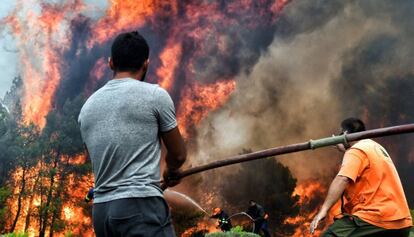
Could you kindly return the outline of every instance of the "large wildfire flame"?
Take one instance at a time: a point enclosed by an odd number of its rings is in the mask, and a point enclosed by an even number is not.
[[[43,4],[40,12],[31,9],[28,2],[19,1],[13,14],[5,18],[5,23],[10,26],[20,53],[21,70],[22,78],[24,78],[24,90],[22,102],[22,109],[25,124],[32,122],[40,127],[44,127],[46,122],[45,118],[48,113],[53,107],[53,100],[61,79],[62,59],[62,53],[71,45],[67,36],[67,26],[64,20],[67,15],[80,10],[82,5],[77,3],[67,3],[61,6]],[[20,16],[21,10],[26,15]]]
[[[320,183],[316,181],[309,180],[299,184],[295,189],[293,195],[299,195],[300,198],[298,204],[300,207],[300,211],[298,216],[289,218],[284,221],[289,224],[293,224],[298,226],[295,231],[292,237],[300,237],[309,235],[310,228],[310,224],[317,212],[322,200],[321,197],[325,196],[326,188]],[[320,223],[320,226],[325,225],[332,222],[333,216],[337,213],[338,203],[332,209],[329,215],[325,220],[328,222],[324,223]],[[318,235],[321,234],[320,227],[315,233],[316,236],[320,236]]]
[[[159,66],[156,72],[157,82],[172,93],[184,84],[188,84],[180,97],[179,106],[184,103],[185,107],[179,113],[185,116],[192,111],[198,110],[197,117],[184,126],[191,126],[201,120],[211,109],[215,109],[223,103],[235,88],[235,83],[224,74],[226,81],[210,84],[200,83],[193,79],[209,80],[209,78],[200,78],[200,74],[204,76],[201,68],[196,64],[199,58],[204,58],[213,50],[217,50],[219,54],[228,55],[230,51],[229,35],[224,34],[222,27],[234,25],[238,19],[230,15],[239,12],[237,16],[241,17],[243,13],[249,13],[254,1],[245,1],[229,3],[226,9],[218,3],[210,2],[189,4],[182,6],[178,1],[162,2],[152,0],[140,1],[120,1],[112,0],[104,16],[90,26],[91,31],[86,41],[88,49],[107,43],[117,34],[122,31],[143,28],[147,24],[153,24],[157,27],[161,27],[162,21],[156,23],[157,17],[165,17],[176,23],[165,37],[167,41],[159,55]],[[22,102],[24,122],[28,123],[32,122],[42,128],[46,122],[45,117],[54,106],[54,100],[59,86],[67,69],[63,62],[65,53],[71,45],[72,32],[70,28],[78,15],[88,8],[80,1],[69,1],[62,5],[46,3],[42,3],[39,10],[32,10],[27,2],[19,1],[13,14],[5,18],[4,22],[9,26],[17,42],[17,46],[20,51],[21,71],[24,82],[24,90]],[[270,2],[271,9],[260,9],[260,3],[257,10],[262,14],[271,14],[275,17],[270,19],[275,21],[277,14],[288,1],[284,0]],[[97,67],[91,71],[91,76],[102,80],[103,72],[104,58],[97,60]],[[259,15],[256,19],[252,16],[246,15],[247,28],[258,27],[261,22]],[[189,53],[183,53],[184,40],[192,40],[193,47]],[[182,75],[177,75],[178,70],[184,72],[187,82],[182,82]],[[182,57],[187,57],[188,65],[181,65]],[[212,82],[222,78],[211,78]],[[211,45],[211,39],[218,44]],[[35,0],[31,4],[38,5]],[[203,101],[208,101],[204,107]],[[184,14],[178,10],[185,10]],[[196,102],[191,102],[194,98]]]

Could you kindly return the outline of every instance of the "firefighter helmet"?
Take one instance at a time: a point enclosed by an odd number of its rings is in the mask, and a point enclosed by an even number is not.
[[[220,213],[221,211],[222,210],[218,207],[216,207],[215,209],[214,207],[213,214],[214,215],[216,215]]]

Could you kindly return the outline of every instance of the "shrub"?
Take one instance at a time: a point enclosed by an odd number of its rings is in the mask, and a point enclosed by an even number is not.
[[[414,224],[414,210],[410,210],[413,222],[413,226]],[[413,229],[412,227],[411,232],[409,237],[414,237],[414,227]]]
[[[205,237],[261,237],[258,235],[253,233],[245,232],[238,232],[240,233],[232,232],[218,232],[214,233],[206,234]]]
[[[239,226],[238,226],[231,228],[231,231],[227,232],[219,232],[207,234],[206,233],[205,237],[260,237],[259,235],[249,232],[245,232],[243,231],[243,227]]]
[[[1,235],[1,237],[28,237],[28,233],[20,233],[12,232],[14,233],[4,234],[6,235]]]

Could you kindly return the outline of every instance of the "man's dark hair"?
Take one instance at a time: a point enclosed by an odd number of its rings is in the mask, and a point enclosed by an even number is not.
[[[341,126],[343,131],[347,131],[348,133],[352,133],[364,131],[366,130],[364,124],[360,119],[351,117],[352,118],[348,118],[342,121]]]
[[[117,36],[114,41],[111,48],[111,56],[113,63],[114,68],[112,69],[116,72],[135,72],[141,69],[144,63],[149,57],[149,47],[146,41],[136,30],[132,32],[122,33]]]

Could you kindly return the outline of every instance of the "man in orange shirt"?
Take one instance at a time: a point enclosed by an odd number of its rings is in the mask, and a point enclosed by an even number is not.
[[[374,236],[378,237],[382,236],[387,237],[408,237],[412,224],[412,220],[403,189],[396,169],[388,153],[381,145],[370,139],[367,139],[356,142],[351,142],[338,147],[345,152],[341,168],[338,174],[333,181],[329,189],[328,194],[322,207],[312,222],[309,230],[313,234],[318,225],[319,221],[325,218],[330,208],[340,199],[342,203],[342,211],[343,217],[335,220],[333,224],[321,235],[327,237],[333,236],[340,237]],[[350,118],[343,121],[341,125],[343,133],[351,133],[360,132],[365,130],[365,125],[361,120],[354,118]]]

